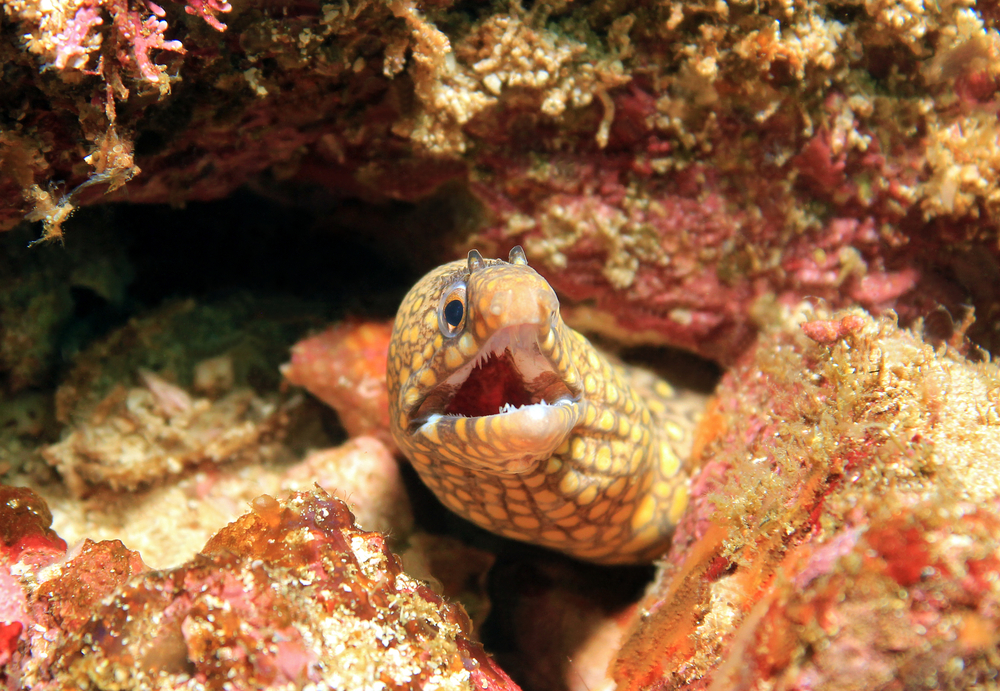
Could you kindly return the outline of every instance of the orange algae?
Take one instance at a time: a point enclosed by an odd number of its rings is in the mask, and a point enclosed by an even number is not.
[[[123,586],[133,576],[147,570],[138,553],[128,549],[118,539],[97,542],[87,539],[60,570],[59,575],[45,580],[33,594],[34,602],[45,609],[58,626],[68,631],[76,631],[90,618],[106,596]]]
[[[392,329],[392,322],[347,322],[330,328],[317,335],[302,340],[292,348],[292,360],[280,369],[288,382],[302,387],[336,410],[345,429],[350,436],[374,435],[391,448],[396,448],[389,431],[388,410],[388,394],[385,383],[389,341]]]
[[[877,320],[857,311],[809,323],[804,334],[792,325],[772,331],[726,375],[714,400],[717,413],[704,418],[711,427],[701,453],[706,465],[691,490],[694,498],[637,624],[611,669],[620,689],[681,686],[717,689],[791,688],[804,685],[835,689],[880,688],[893,683],[962,688],[996,676],[1000,594],[1000,467],[1000,373],[993,364],[968,360],[952,346],[935,349],[888,318]]]

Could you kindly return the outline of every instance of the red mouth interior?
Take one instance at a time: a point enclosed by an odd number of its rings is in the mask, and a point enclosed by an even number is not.
[[[505,350],[502,355],[490,354],[485,360],[472,370],[445,409],[445,414],[460,415],[471,417],[494,415],[506,404],[520,407],[535,402],[514,362],[513,358],[509,350]]]

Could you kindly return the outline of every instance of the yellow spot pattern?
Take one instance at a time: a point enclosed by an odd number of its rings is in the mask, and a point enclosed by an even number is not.
[[[391,344],[388,376],[393,436],[419,473],[448,507],[479,525],[512,538],[534,542],[581,558],[606,563],[626,563],[651,559],[666,549],[673,528],[686,510],[689,498],[687,473],[678,450],[690,442],[688,428],[674,421],[671,406],[676,394],[666,382],[634,378],[631,369],[617,367],[591,346],[588,340],[562,323],[551,288],[528,266],[484,258],[474,266],[465,260],[449,263],[428,274],[406,295],[398,313]],[[521,310],[526,315],[539,314],[537,345],[574,397],[571,431],[539,454],[506,416],[459,418],[428,424],[426,418],[410,420],[409,415],[423,414],[434,388],[476,357],[496,330],[507,326],[508,308],[523,308],[524,295],[538,295],[538,306]],[[439,307],[461,281],[466,284],[466,315],[456,334],[442,334]]]

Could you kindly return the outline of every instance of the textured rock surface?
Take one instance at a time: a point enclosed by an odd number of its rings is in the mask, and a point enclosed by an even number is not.
[[[83,497],[98,487],[130,490],[162,481],[192,468],[227,462],[258,462],[288,459],[288,451],[278,443],[301,413],[301,402],[267,391],[269,382],[278,383],[275,358],[283,353],[282,335],[290,326],[270,320],[243,298],[214,305],[196,305],[193,300],[174,303],[122,325],[78,354],[55,394],[55,418],[65,425],[61,440],[44,448],[41,455],[56,468],[74,494]],[[259,395],[253,385],[266,390]]]
[[[413,532],[413,515],[396,460],[383,444],[372,437],[358,437],[336,447],[315,451],[296,463],[227,463],[183,471],[180,476],[165,477],[138,491],[118,491],[105,487],[91,488],[91,494],[82,500],[60,485],[42,484],[36,488],[52,509],[54,529],[72,545],[86,539],[123,541],[143,555],[143,560],[153,568],[174,567],[191,559],[217,530],[241,516],[256,496],[264,492],[281,499],[293,491],[309,491],[317,485],[348,504],[361,528],[383,532],[392,550],[404,550]],[[426,577],[433,577],[435,571],[425,570]]]
[[[133,489],[177,475],[190,468],[224,462],[261,461],[277,455],[282,451],[272,443],[283,436],[288,423],[288,410],[275,401],[263,400],[248,389],[234,391],[216,401],[205,398],[193,398],[182,388],[172,384],[150,372],[140,372],[146,386],[127,389],[120,385],[98,404],[90,418],[80,421],[61,441],[43,449],[43,457],[56,468],[74,494],[85,496],[97,485],[105,485],[113,489]]]

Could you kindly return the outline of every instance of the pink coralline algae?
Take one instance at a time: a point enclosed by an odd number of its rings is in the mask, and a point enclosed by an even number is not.
[[[227,13],[232,10],[232,6],[224,0],[187,0],[185,7],[185,11],[190,14],[198,16],[205,20],[208,24],[218,31],[222,31],[226,29],[226,25],[217,18],[219,14]]]
[[[878,321],[857,310],[772,330],[726,374],[700,425],[694,457],[704,465],[692,484],[692,506],[679,525],[674,543],[611,670],[619,689],[814,689],[972,688],[997,677],[996,632],[1000,624],[1000,453],[1000,372],[995,365],[966,359],[963,345],[936,350],[886,317]]]
[[[135,11],[129,8],[126,0],[113,0],[107,8],[112,17],[117,32],[125,41],[133,43],[131,50],[124,46],[118,49],[117,60],[127,68],[134,62],[134,69],[147,81],[157,83],[166,78],[164,69],[154,64],[150,51],[157,50],[184,53],[184,48],[180,41],[168,41],[163,37],[168,24],[162,19],[165,15],[164,9],[152,2],[146,3],[151,15],[144,19]]]
[[[265,495],[253,501],[253,511],[217,533],[193,561],[172,570],[147,572],[136,554],[116,542],[88,543],[73,557],[52,572],[38,572],[21,584],[27,597],[25,632],[2,672],[14,687],[43,690],[82,687],[156,689],[232,688],[282,689],[299,688],[479,689],[516,691],[517,687],[467,635],[469,623],[462,609],[444,601],[423,583],[405,575],[380,534],[361,531],[344,503],[316,490],[279,502]]]
[[[832,307],[859,304],[874,312],[895,305],[918,285],[923,274],[912,265],[893,271],[883,265],[883,238],[871,218],[835,217],[789,233],[784,211],[768,205],[752,208],[744,201],[749,194],[776,198],[779,184],[765,179],[733,181],[707,165],[693,164],[677,176],[666,177],[637,163],[636,154],[556,155],[539,164],[500,159],[483,163],[489,180],[473,187],[500,222],[478,238],[498,251],[517,241],[523,244],[532,263],[566,299],[566,318],[581,328],[600,331],[622,341],[666,343],[727,363],[744,351],[757,332],[756,319],[771,305],[791,305],[807,295]],[[951,297],[937,292],[919,297],[919,311]],[[647,144],[648,150],[659,146],[655,141]]]
[[[71,0],[67,2],[50,4],[35,3],[30,0],[17,0],[5,5],[6,13],[20,21],[27,31],[28,50],[41,56],[50,65],[60,71],[71,69],[104,76],[109,89],[118,89],[118,98],[126,98],[128,93],[122,82],[123,76],[137,77],[158,86],[163,93],[169,92],[169,77],[164,66],[156,63],[154,50],[185,54],[181,41],[165,39],[168,27],[165,9],[150,0]],[[226,28],[215,15],[232,10],[228,4],[217,0],[196,0],[185,7],[188,12],[199,16],[220,32]],[[113,49],[105,58],[99,51],[107,42]],[[105,16],[112,20],[106,25]]]
[[[55,59],[52,65],[59,70],[67,67],[72,60],[75,64],[80,56],[85,59],[89,51],[84,44],[90,37],[91,29],[104,23],[98,8],[91,6],[83,6],[78,9],[67,26],[52,39],[55,46]]]
[[[29,576],[62,558],[66,550],[66,543],[50,528],[52,517],[44,501],[30,489],[0,485],[0,683],[15,679],[22,640],[32,632],[37,622],[20,579],[20,573]]]

